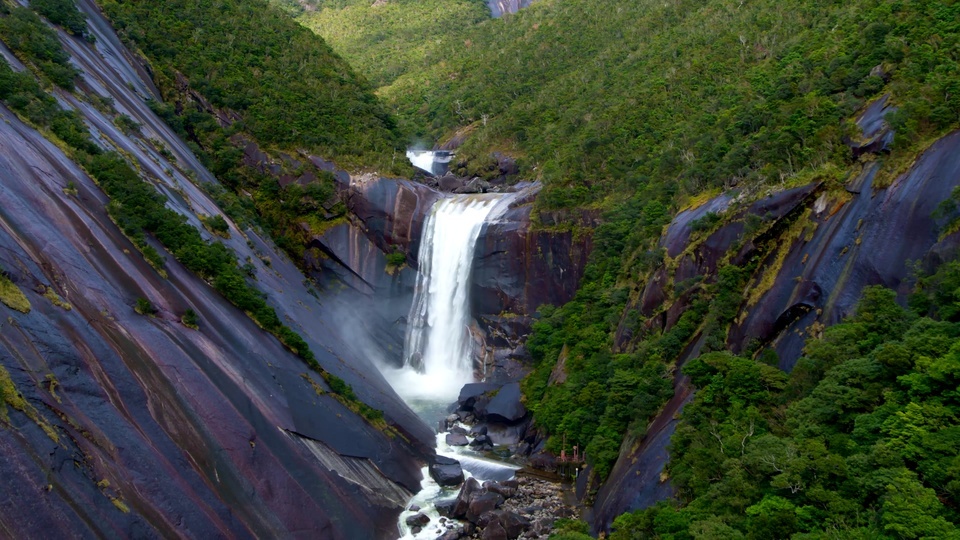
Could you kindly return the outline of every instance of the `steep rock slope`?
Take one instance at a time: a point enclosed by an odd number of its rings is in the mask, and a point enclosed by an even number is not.
[[[755,273],[746,281],[741,305],[723,337],[725,350],[759,355],[765,348],[776,353],[781,369],[790,370],[801,355],[805,337],[816,335],[851,314],[865,286],[882,285],[899,291],[902,300],[910,289],[915,265],[922,269],[955,257],[960,237],[945,226],[952,217],[937,210],[960,184],[960,132],[953,132],[930,146],[909,169],[886,187],[874,187],[877,164],[869,161],[842,189],[827,189],[824,185],[813,184],[774,194],[741,209],[727,193],[676,216],[661,239],[670,262],[656,271],[627,309],[617,333],[616,345],[626,351],[637,337],[627,321],[629,314],[638,311],[643,322],[634,326],[636,333],[667,332],[678,323],[679,314],[689,309],[696,288],[675,292],[679,283],[696,278],[708,283],[716,279],[721,267],[754,262]],[[648,507],[672,493],[662,473],[668,457],[666,445],[676,426],[678,412],[691,398],[690,380],[677,372],[674,396],[650,424],[643,438],[627,438],[608,480],[600,489],[595,500],[595,528],[606,531],[613,519],[625,511]],[[707,233],[691,231],[691,224],[711,211],[723,214],[723,223]],[[703,333],[696,332],[677,361],[677,368],[700,353],[704,344]],[[743,230],[750,215],[766,220],[765,231],[752,236]]]
[[[253,230],[242,230],[228,219],[229,238],[222,240],[253,267],[256,282],[283,319],[306,338],[323,368],[349,382],[360,399],[385,412],[388,424],[375,427],[332,397],[322,379],[211,288],[168,257],[165,279],[147,264],[107,217],[104,196],[88,177],[55,146],[3,108],[4,124],[0,127],[3,269],[34,307],[27,314],[0,307],[8,318],[2,327],[3,364],[13,383],[4,390],[13,429],[0,432],[6,441],[5,467],[22,482],[11,482],[19,496],[5,498],[2,521],[10,533],[28,537],[58,529],[64,534],[282,536],[308,530],[327,537],[389,537],[395,533],[395,516],[407,495],[419,487],[419,465],[430,453],[431,432],[402,404],[363,353],[339,332],[338,312],[350,303],[325,295],[320,300],[291,261]],[[188,176],[213,185],[213,177],[143,102],[156,92],[91,4],[83,4],[97,45],[61,33],[60,38],[84,73],[79,94],[59,93],[60,102],[81,112],[103,146],[122,150],[193,225],[201,227],[200,217],[223,216],[213,201]],[[130,134],[119,129],[109,114],[89,104],[92,95],[111,97],[117,114],[125,114],[142,125]],[[189,329],[178,321],[188,307],[199,313],[199,331]],[[159,309],[154,317],[134,314],[137,298],[145,298]]]

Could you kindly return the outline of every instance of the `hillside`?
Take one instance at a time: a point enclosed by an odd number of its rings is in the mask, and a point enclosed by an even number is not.
[[[955,538],[959,524],[957,262],[960,241],[960,4],[934,1],[690,0],[542,0],[497,20],[480,0],[244,0],[148,2],[129,0],[0,0],[0,340],[0,446],[12,496],[0,502],[0,527],[14,536],[282,536],[304,531],[331,538],[389,538],[434,452],[433,432],[390,387],[379,368],[397,362],[420,264],[421,232],[441,191],[415,178],[402,153],[410,143],[458,145],[454,174],[503,180],[502,160],[516,160],[523,185],[479,234],[470,278],[469,328],[484,377],[522,382],[509,450],[548,470],[575,445],[585,458],[575,494],[593,523],[557,523],[566,539],[602,533],[614,538]]]
[[[913,278],[905,262],[938,257],[937,238],[951,240],[955,227],[930,218],[957,181],[950,156],[955,138],[940,139],[960,126],[960,72],[956,67],[960,14],[955,5],[933,2],[592,2],[573,0],[542,0],[508,18],[459,27],[439,36],[446,44],[427,66],[396,62],[406,72],[380,88],[379,95],[416,139],[443,142],[457,133],[468,135],[459,150],[459,175],[492,175],[491,152],[517,157],[522,176],[544,182],[534,215],[542,228],[592,236],[594,249],[576,298],[569,305],[543,308],[528,345],[536,366],[524,389],[538,426],[551,436],[546,447],[559,453],[562,443],[586,448],[604,520],[628,486],[616,486],[656,444],[666,445],[659,418],[671,415],[689,399],[690,388],[677,368],[702,352],[730,350],[789,371],[802,353],[801,334],[835,323],[851,312],[863,286],[881,283],[897,288],[903,301]],[[656,534],[683,536],[694,520]],[[896,197],[903,197],[896,215],[880,211]],[[343,48],[358,59],[376,49],[354,52],[359,42]],[[593,230],[590,215],[602,214],[602,224]],[[948,499],[943,485],[925,485]],[[682,492],[686,502],[703,491]]]
[[[316,2],[317,6],[308,10],[299,8],[296,20],[321,36],[375,87],[387,86],[404,74],[415,72],[444,61],[451,51],[464,45],[458,37],[463,31],[489,18],[490,13],[484,0],[394,0],[380,3],[361,0],[346,0],[338,2]]]
[[[0,3],[0,313],[0,441],[6,497],[0,503],[0,525],[8,536],[114,537],[118,536],[281,537],[302,529],[330,538],[392,537],[402,504],[419,488],[421,465],[433,455],[431,432],[399,399],[368,357],[338,329],[343,317],[364,298],[339,296],[320,289],[263,229],[277,225],[261,210],[272,205],[303,212],[307,202],[320,208],[333,189],[333,174],[323,176],[327,188],[281,187],[279,179],[262,174],[259,186],[274,197],[225,213],[216,199],[238,202],[193,152],[214,165],[227,161],[200,146],[209,141],[170,114],[171,127],[153,111],[170,112],[140,60],[125,48],[95,5],[51,0],[24,6]],[[237,111],[211,123],[208,132],[237,136],[244,116]],[[193,92],[180,113],[202,118],[225,110],[193,108],[206,99]],[[299,33],[319,52],[319,40],[280,16],[280,25]],[[332,83],[360,88],[342,72]],[[359,108],[356,123],[377,120]]]

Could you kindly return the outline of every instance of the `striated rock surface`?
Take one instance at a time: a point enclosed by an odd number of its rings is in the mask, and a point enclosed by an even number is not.
[[[10,536],[285,537],[305,531],[322,538],[390,538],[396,534],[396,518],[412,491],[419,489],[421,465],[432,456],[433,432],[396,396],[365,353],[342,329],[351,298],[312,290],[297,267],[270,242],[251,230],[242,230],[227,218],[229,237],[220,240],[250,266],[254,281],[283,321],[305,338],[323,368],[350,383],[360,399],[385,413],[386,424],[375,427],[333,397],[322,378],[167,253],[164,277],[150,266],[105,214],[106,199],[90,178],[51,143],[0,106],[0,265],[33,306],[27,314],[0,305],[0,363],[28,407],[7,410],[11,422],[0,430],[0,471],[7,480],[7,496],[0,499],[0,518]],[[224,214],[195,182],[216,182],[181,141],[146,107],[145,98],[156,98],[156,91],[91,2],[80,0],[97,44],[63,35],[61,40],[83,74],[79,91],[111,98],[117,111],[142,124],[138,133],[122,133],[109,115],[71,94],[59,94],[63,105],[77,109],[105,148],[123,151],[168,199],[168,205],[205,234],[200,217]],[[158,310],[154,317],[139,315],[133,310],[138,298],[148,299]],[[199,330],[188,329],[179,319],[189,307],[199,314]]]

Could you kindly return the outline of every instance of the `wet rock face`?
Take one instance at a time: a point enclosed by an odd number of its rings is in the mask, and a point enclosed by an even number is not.
[[[493,383],[470,383],[462,388],[457,405],[457,412],[449,418],[443,427],[450,426],[459,421],[472,424],[469,433],[473,440],[468,444],[473,448],[481,451],[492,449],[494,445],[506,445],[515,450],[521,442],[527,437],[530,430],[531,418],[521,400],[520,384],[515,382],[502,385]]]
[[[864,112],[857,118],[856,122],[862,133],[859,140],[847,140],[846,142],[851,149],[854,157],[858,157],[864,154],[871,153],[878,154],[882,152],[888,152],[894,140],[895,134],[886,120],[887,115],[896,112],[898,108],[889,104],[890,95],[886,94],[868,106]]]
[[[0,147],[21,149],[17,154],[0,153],[0,177],[11,179],[0,194],[0,262],[34,306],[28,314],[0,307],[0,362],[37,413],[33,418],[14,411],[11,430],[0,430],[1,471],[10,481],[11,496],[0,507],[4,522],[14,536],[32,537],[57,531],[66,536],[97,534],[85,516],[97,515],[97,528],[164,536],[275,536],[287,530],[313,530],[335,539],[360,532],[371,537],[389,536],[396,528],[392,514],[419,484],[417,450],[376,430],[329,395],[319,396],[314,386],[325,388],[320,376],[311,377],[303,363],[206,284],[168,257],[165,279],[149,266],[103,212],[107,202],[95,184],[53,145],[0,106]],[[261,273],[263,282],[282,286],[297,301],[311,300],[320,312],[319,300],[306,294],[290,262],[272,250],[274,274]],[[317,328],[306,336],[322,364],[334,370],[339,361],[318,343],[336,344],[332,334]],[[148,298],[159,310],[152,318],[134,313],[137,297]],[[182,326],[179,318],[189,307],[199,314],[199,331]],[[70,310],[42,295],[50,288],[70,306]],[[337,525],[344,520],[361,524],[351,532]],[[365,394],[377,391],[374,384],[354,389]],[[76,194],[63,193],[68,181],[74,183]],[[296,311],[289,311],[291,324],[298,324]]]
[[[484,226],[476,247],[470,294],[473,312],[484,335],[484,347],[491,351],[492,369],[503,371],[509,369],[511,351],[517,351],[532,322],[531,317],[539,306],[546,304],[559,306],[570,300],[577,290],[592,245],[589,235],[576,238],[568,231],[533,230],[531,226],[532,201],[538,190],[528,190],[521,193],[502,217]]]
[[[0,519],[11,537],[51,536],[278,537],[306,529],[323,538],[389,538],[395,536],[397,514],[421,481],[420,467],[432,454],[433,433],[396,396],[369,360],[340,330],[340,299],[311,289],[296,265],[269,241],[227,219],[230,237],[218,239],[251,265],[258,286],[282,320],[306,339],[322,367],[351,384],[359,399],[380,410],[402,436],[391,436],[372,426],[332,396],[323,379],[206,284],[166,254],[165,277],[149,266],[104,212],[107,201],[93,181],[52,144],[0,106],[0,265],[26,294],[33,308],[29,313],[12,312],[0,304],[0,363],[34,411],[27,414],[11,410],[11,427],[0,431],[0,472],[7,480],[8,494],[0,504]],[[85,76],[80,89],[111,97],[116,109],[142,124],[139,134],[123,134],[106,115],[69,93],[61,97],[99,131],[103,146],[123,152],[170,197],[168,205],[206,235],[198,217],[223,214],[197,183],[216,181],[177,136],[147,108],[143,98],[157,93],[91,1],[79,0],[97,44],[63,36],[63,44]],[[154,316],[137,315],[133,308],[138,297],[147,299],[158,309]],[[199,330],[187,328],[179,320],[188,308],[198,312]],[[175,157],[157,154],[152,140]]]
[[[576,238],[568,231],[532,230],[530,218],[533,202],[539,190],[539,185],[517,184],[518,191],[503,214],[483,227],[477,242],[471,279],[472,312],[477,322],[475,337],[491,372],[510,374],[500,380],[523,376],[523,337],[529,332],[533,313],[542,304],[562,305],[575,295],[591,246],[589,234]],[[345,280],[359,288],[378,291],[375,296],[409,307],[415,275],[401,270],[385,279],[383,256],[375,252],[403,251],[409,268],[416,269],[420,238],[425,218],[435,202],[445,195],[425,185],[409,181],[367,175],[340,182],[341,197],[355,218],[351,223],[336,227],[310,243],[327,257],[316,257],[319,264],[330,261],[349,270],[340,270]],[[387,319],[396,320],[406,315],[399,307],[390,312]],[[595,216],[588,215],[577,218],[588,226],[594,224]],[[366,243],[359,238],[359,233],[367,238]]]
[[[416,268],[420,240],[425,219],[432,206],[443,195],[423,184],[401,179],[382,178],[372,175],[363,175],[351,179],[348,185],[340,184],[341,195],[351,213],[359,221],[364,232],[381,251],[388,252],[399,249],[405,253],[408,261]]]
[[[475,409],[477,416],[484,418],[490,422],[497,422],[510,424],[521,420],[526,416],[527,411],[521,400],[522,397],[520,389],[519,383],[510,383],[501,387],[497,392],[483,408],[479,410]]]

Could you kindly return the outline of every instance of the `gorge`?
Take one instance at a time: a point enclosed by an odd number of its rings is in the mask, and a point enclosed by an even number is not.
[[[0,532],[11,537],[530,538],[708,538],[957,538],[960,299],[960,76],[956,70],[960,6],[931,0],[903,3],[744,2],[384,0],[249,0],[138,2],[127,0],[0,0],[0,477]],[[564,487],[538,490],[508,480],[519,466],[544,477],[577,471]]]

